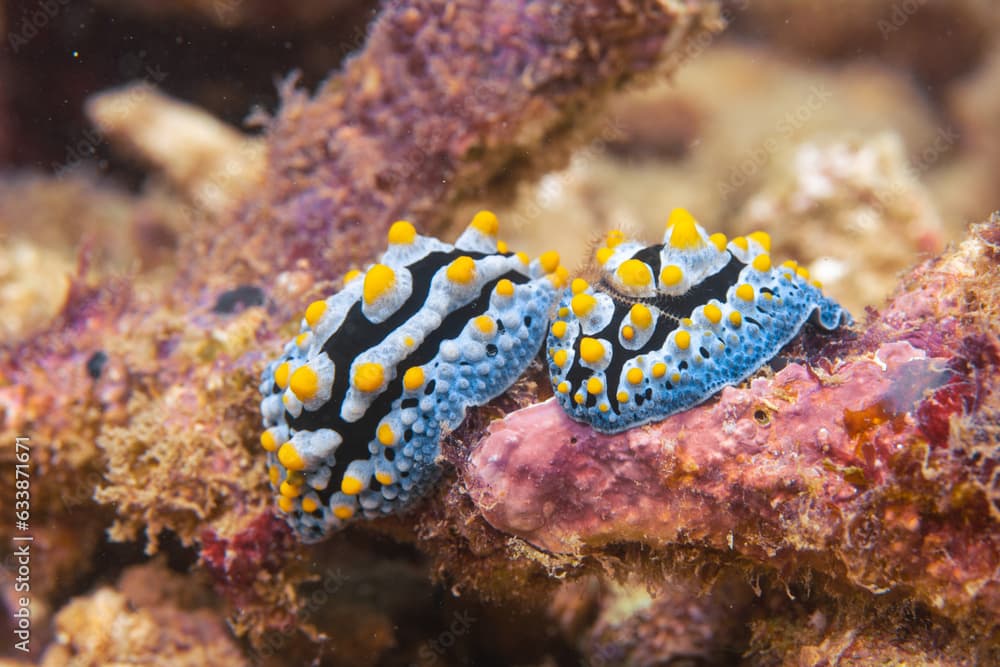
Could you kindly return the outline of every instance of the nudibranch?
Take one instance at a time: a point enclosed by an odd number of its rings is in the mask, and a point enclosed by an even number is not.
[[[298,336],[286,344],[282,355],[266,367],[261,380],[263,431],[259,442],[267,452],[270,482],[276,492],[278,508],[303,541],[318,542],[356,517],[372,518],[399,511],[426,492],[438,476],[437,459],[442,428],[453,429],[461,423],[468,407],[483,404],[508,389],[537,354],[545,338],[550,314],[569,278],[555,251],[531,260],[524,253],[512,253],[496,238],[498,223],[492,212],[480,211],[454,245],[419,235],[409,221],[394,222],[388,233],[388,248],[377,263],[346,275],[342,291],[307,306]]]
[[[759,231],[727,241],[723,234],[708,234],[685,209],[675,209],[669,218],[662,244],[649,246],[626,239],[620,231],[610,231],[604,245],[596,250],[597,277],[592,284],[581,278],[574,279],[564,295],[548,334],[547,353],[550,376],[557,399],[572,418],[589,423],[600,432],[615,433],[663,418],[706,401],[725,386],[741,382],[776,355],[809,320],[828,331],[851,322],[850,315],[835,302],[822,294],[820,284],[810,280],[808,271],[791,260],[773,267],[768,234]]]

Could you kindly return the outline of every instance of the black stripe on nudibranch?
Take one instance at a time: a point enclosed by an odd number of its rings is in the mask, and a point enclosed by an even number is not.
[[[593,285],[577,278],[565,293],[550,330],[547,346],[550,375],[557,399],[572,417],[589,423],[602,432],[617,432],[662,418],[705,401],[725,385],[739,383],[772,358],[811,318],[827,330],[851,322],[848,312],[823,295],[817,282],[808,280],[808,273],[792,261],[772,268],[769,237],[761,231],[729,241],[721,234],[707,234],[686,211],[677,208],[670,216],[662,244],[643,247],[614,231],[595,253],[600,275]]]
[[[268,453],[269,474],[280,511],[304,541],[317,541],[357,516],[370,518],[405,509],[434,483],[441,427],[457,428],[468,406],[480,405],[503,391],[515,381],[543,343],[549,314],[568,275],[555,253],[545,253],[533,261],[521,253],[511,253],[496,239],[497,223],[492,213],[479,212],[454,246],[418,234],[409,222],[396,222],[388,233],[389,250],[364,272],[349,272],[341,292],[307,307],[301,332],[265,370],[261,379],[263,425],[261,444]]]

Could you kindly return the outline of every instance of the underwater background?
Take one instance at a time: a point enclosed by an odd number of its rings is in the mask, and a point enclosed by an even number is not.
[[[531,0],[304,0],[286,5],[258,0],[5,0],[0,7],[0,543],[5,620],[0,665],[952,665],[1000,665],[1000,107],[1000,6],[989,0],[583,0],[574,3]],[[654,245],[684,222],[686,209],[702,229],[767,256],[767,269],[813,286],[854,316],[765,349],[772,362],[662,419],[610,434],[570,418],[553,399],[557,344],[540,342],[548,323],[537,299],[517,300],[538,356],[516,349],[517,373],[506,373],[434,438],[427,485],[407,506],[355,504],[313,544],[297,523],[329,481],[305,476],[268,433],[267,397],[284,389],[274,361],[305,359],[287,345],[324,327],[311,307],[366,276],[350,304],[369,303],[369,271],[389,249],[431,237],[469,253],[502,254],[522,280],[552,292],[549,317],[558,322],[556,290],[569,297],[608,289],[600,267],[623,237]],[[680,296],[714,322],[696,283]],[[421,332],[447,356],[444,325]]]

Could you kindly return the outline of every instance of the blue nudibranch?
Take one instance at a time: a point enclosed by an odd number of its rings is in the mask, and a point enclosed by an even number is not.
[[[438,477],[437,459],[442,428],[456,429],[470,406],[481,405],[509,388],[536,356],[547,334],[547,362],[555,394],[570,416],[606,433],[620,432],[687,409],[751,375],[781,350],[809,320],[828,331],[851,322],[850,314],[821,293],[819,284],[792,260],[773,268],[768,234],[757,232],[728,241],[723,234],[709,234],[682,208],[670,215],[662,245],[644,246],[613,230],[595,254],[600,269],[593,285],[580,277],[570,283],[557,253],[548,251],[533,261],[496,240],[497,220],[491,212],[481,210],[453,246],[418,234],[410,222],[398,221],[389,230],[387,252],[364,272],[348,272],[343,290],[306,308],[300,333],[261,374],[262,447],[268,452],[269,476],[280,510],[303,541],[317,542],[358,516],[371,518],[399,511],[426,492]]]
[[[480,211],[454,246],[417,234],[410,222],[398,221],[389,230],[387,252],[365,272],[350,271],[340,292],[307,306],[299,334],[263,372],[261,382],[263,426],[261,444],[268,453],[270,483],[277,493],[277,505],[303,542],[319,541],[357,516],[376,517],[401,510],[428,490],[439,474],[436,460],[442,427],[452,429],[462,423],[467,407],[483,404],[508,389],[537,354],[546,335],[550,314],[569,275],[553,251],[531,261],[522,253],[512,253],[496,239],[497,219],[491,212]]]
[[[600,273],[592,285],[580,278],[574,280],[562,299],[549,332],[547,348],[550,376],[558,400],[572,418],[590,423],[598,432],[615,433],[663,418],[703,402],[728,385],[738,384],[776,355],[810,319],[827,331],[852,321],[849,314],[821,292],[817,281],[810,282],[808,271],[791,260],[772,268],[769,236],[761,231],[727,241],[723,234],[709,235],[684,209],[675,209],[668,221],[662,244],[645,247],[614,230],[595,254]]]

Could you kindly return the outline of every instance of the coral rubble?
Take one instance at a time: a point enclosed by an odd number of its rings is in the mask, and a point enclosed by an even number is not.
[[[256,380],[266,360],[292,332],[293,321],[304,304],[330,291],[330,279],[373,258],[391,221],[406,216],[433,228],[446,222],[461,202],[485,196],[487,185],[520,179],[560,164],[586,131],[576,131],[615,90],[644,74],[668,72],[664,57],[696,36],[720,28],[714,4],[695,1],[622,3],[602,0],[557,5],[535,2],[453,4],[419,0],[386,4],[364,48],[313,97],[285,82],[282,109],[270,127],[264,176],[233,214],[216,216],[227,207],[197,209],[173,256],[178,275],[161,283],[107,279],[73,281],[59,315],[29,339],[10,341],[0,351],[0,432],[6,438],[31,433],[37,444],[33,454],[47,498],[57,498],[66,487],[89,504],[93,495],[118,513],[110,535],[116,539],[147,539],[148,551],[156,551],[161,531],[172,531],[183,545],[209,545],[203,556],[221,592],[239,594],[246,625],[256,632],[297,605],[296,584],[312,574],[293,546],[273,556],[287,560],[262,567],[248,596],[239,564],[258,562],[252,536],[277,535],[258,442]],[[144,112],[165,122],[191,117],[154,95],[142,96],[106,124],[110,137],[162,166],[189,199],[198,202],[198,185],[187,177],[219,172],[183,169],[182,151],[197,155],[207,147],[193,130],[180,136],[169,152],[151,143],[139,120]],[[50,521],[72,521],[56,505],[45,517]],[[101,105],[116,98],[108,96],[93,103],[94,118],[105,118]],[[212,163],[225,166],[226,160],[213,151]],[[238,136],[226,145],[244,145]]]
[[[735,555],[794,575],[805,567],[876,593],[901,592],[952,618],[977,618],[989,625],[1000,609],[997,465],[1000,454],[995,426],[1000,345],[994,321],[1000,305],[996,289],[1000,216],[974,228],[970,236],[954,253],[922,264],[907,278],[884,312],[872,318],[863,336],[823,343],[814,337],[797,352],[803,358],[742,388],[726,388],[717,400],[646,427],[606,437],[568,419],[553,400],[521,410],[490,426],[488,435],[472,452],[464,477],[472,498],[491,525],[552,552],[596,553],[618,542],[640,542],[661,547],[678,544]]]

